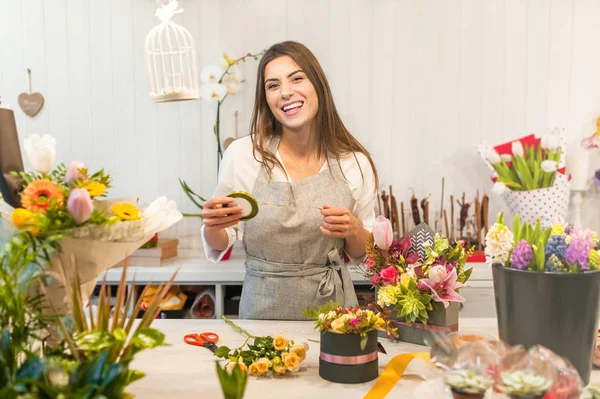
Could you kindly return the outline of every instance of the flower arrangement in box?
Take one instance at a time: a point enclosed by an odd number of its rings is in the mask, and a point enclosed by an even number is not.
[[[598,321],[598,304],[600,300],[600,254],[597,234],[581,226],[572,226],[559,221],[550,227],[542,228],[539,219],[534,225],[521,221],[518,214],[514,217],[512,232],[505,223],[501,212],[486,237],[486,259],[492,266],[500,338],[511,345],[521,344],[527,346],[542,345],[570,360],[580,373],[582,379],[587,383],[590,376],[594,344]]]
[[[569,177],[566,173],[565,165],[566,155],[566,139],[564,131],[554,129],[546,136],[539,138],[532,134],[513,141],[492,147],[487,143],[482,143],[478,148],[478,152],[492,172],[492,180],[494,184],[492,192],[502,195],[507,204],[514,213],[520,213],[523,218],[534,225],[536,219],[540,219],[544,227],[550,225],[558,216],[565,217],[568,209],[569,195]]]
[[[382,307],[392,308],[398,320],[405,323],[417,323],[428,324],[434,312],[442,313],[452,305],[457,306],[457,302],[464,302],[464,298],[457,292],[471,276],[472,269],[465,270],[466,261],[474,249],[465,249],[462,243],[451,244],[448,239],[437,234],[432,238],[433,244],[427,242],[423,243],[425,256],[420,256],[414,238],[410,233],[400,241],[393,240],[390,220],[380,215],[374,224],[373,231],[368,240],[363,270],[365,276],[377,290],[377,304]],[[457,324],[453,329],[457,329],[458,311],[456,307],[454,320],[451,325]],[[434,325],[448,326],[445,319],[440,323],[434,319]],[[423,343],[423,336],[415,337],[417,343]]]
[[[321,332],[319,365],[319,375],[329,381],[341,383],[360,383],[374,380],[378,375],[378,353],[379,347],[377,335],[378,330],[397,337],[396,329],[391,326],[390,322],[383,313],[373,311],[368,309],[350,308],[343,308],[336,302],[331,301],[315,310],[308,309],[304,310],[304,316],[315,320],[315,328]]]
[[[222,315],[222,319],[238,331],[242,333],[246,336],[246,340],[240,347],[231,349],[226,346],[221,346],[216,349],[215,356],[229,360],[225,368],[230,374],[237,365],[242,371],[249,371],[252,376],[258,377],[270,374],[281,375],[299,372],[301,364],[306,358],[306,354],[309,349],[308,345],[303,342],[297,343],[280,334],[273,337],[269,336],[256,337],[252,335]],[[251,344],[248,342],[252,340]]]

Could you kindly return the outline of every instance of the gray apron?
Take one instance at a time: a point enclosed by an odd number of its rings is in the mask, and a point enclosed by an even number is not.
[[[332,207],[345,207],[352,210],[354,199],[336,159],[328,158],[328,168],[313,176],[294,182],[276,182],[269,179],[266,169],[262,167],[254,186],[253,195],[257,201],[288,206],[260,206],[258,215],[244,224],[243,242],[247,257],[245,265],[246,271],[240,303],[240,319],[251,319],[303,320],[302,311],[307,308],[314,308],[331,300],[339,302],[343,306],[356,306],[358,302],[348,269],[343,258],[344,239],[325,236],[319,229],[324,219],[317,207],[327,204]],[[269,147],[274,154],[277,150],[280,138],[276,137],[271,140]]]

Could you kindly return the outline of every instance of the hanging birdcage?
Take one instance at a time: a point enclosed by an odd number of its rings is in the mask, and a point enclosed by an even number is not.
[[[196,68],[194,41],[188,30],[181,26],[171,21],[172,16],[184,10],[178,9],[177,0],[170,0],[168,4],[157,10],[156,14],[162,22],[149,32],[145,40],[146,63],[150,90],[150,96],[154,102],[162,102],[192,100],[199,99],[198,82]]]

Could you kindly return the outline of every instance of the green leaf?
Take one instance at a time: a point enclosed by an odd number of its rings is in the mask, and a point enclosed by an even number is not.
[[[513,231],[514,239],[515,243],[519,241],[520,241],[521,232],[520,227],[520,220],[519,215],[520,214],[516,213],[514,218],[513,225]]]
[[[217,375],[220,383],[224,398],[227,399],[242,399],[247,382],[247,373],[242,371],[240,367],[236,365],[231,374],[230,374],[216,362]]]
[[[118,328],[114,330],[112,334],[116,341],[121,342],[125,342],[127,338],[127,335],[125,331],[121,328]]]
[[[163,344],[165,337],[163,333],[153,328],[143,328],[138,330],[131,340],[129,344],[141,350],[144,349],[149,349],[154,348]]]
[[[39,357],[35,357],[26,361],[20,368],[17,373],[16,376],[18,380],[25,379],[37,380],[41,378],[46,368],[42,361]]]
[[[543,239],[539,239],[537,247],[535,253],[535,257],[537,262],[538,270],[540,272],[544,271],[545,265],[545,247]]]
[[[360,346],[361,350],[365,351],[364,350],[368,341],[368,335],[365,335],[361,337]]]
[[[217,348],[215,352],[215,356],[219,358],[227,358],[229,354],[230,350],[227,346],[221,346]]]

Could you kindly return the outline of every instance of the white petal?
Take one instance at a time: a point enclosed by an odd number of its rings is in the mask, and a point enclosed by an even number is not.
[[[546,160],[541,163],[541,167],[543,171],[547,173],[551,173],[556,172],[557,168],[558,165],[556,161],[548,160]]]
[[[202,82],[209,83],[217,83],[221,78],[224,72],[224,70],[218,63],[214,63],[209,65],[202,70],[200,78]]]
[[[507,161],[507,163],[512,161],[513,159],[512,155],[510,154],[502,154],[501,157],[506,163]]]
[[[224,98],[227,93],[227,88],[225,85],[217,83],[208,83],[200,87],[199,93],[202,98],[207,101],[212,102],[220,101]]]
[[[523,157],[524,155],[524,151],[522,143],[519,141],[516,141],[512,142],[512,152],[514,156],[519,156]]]

